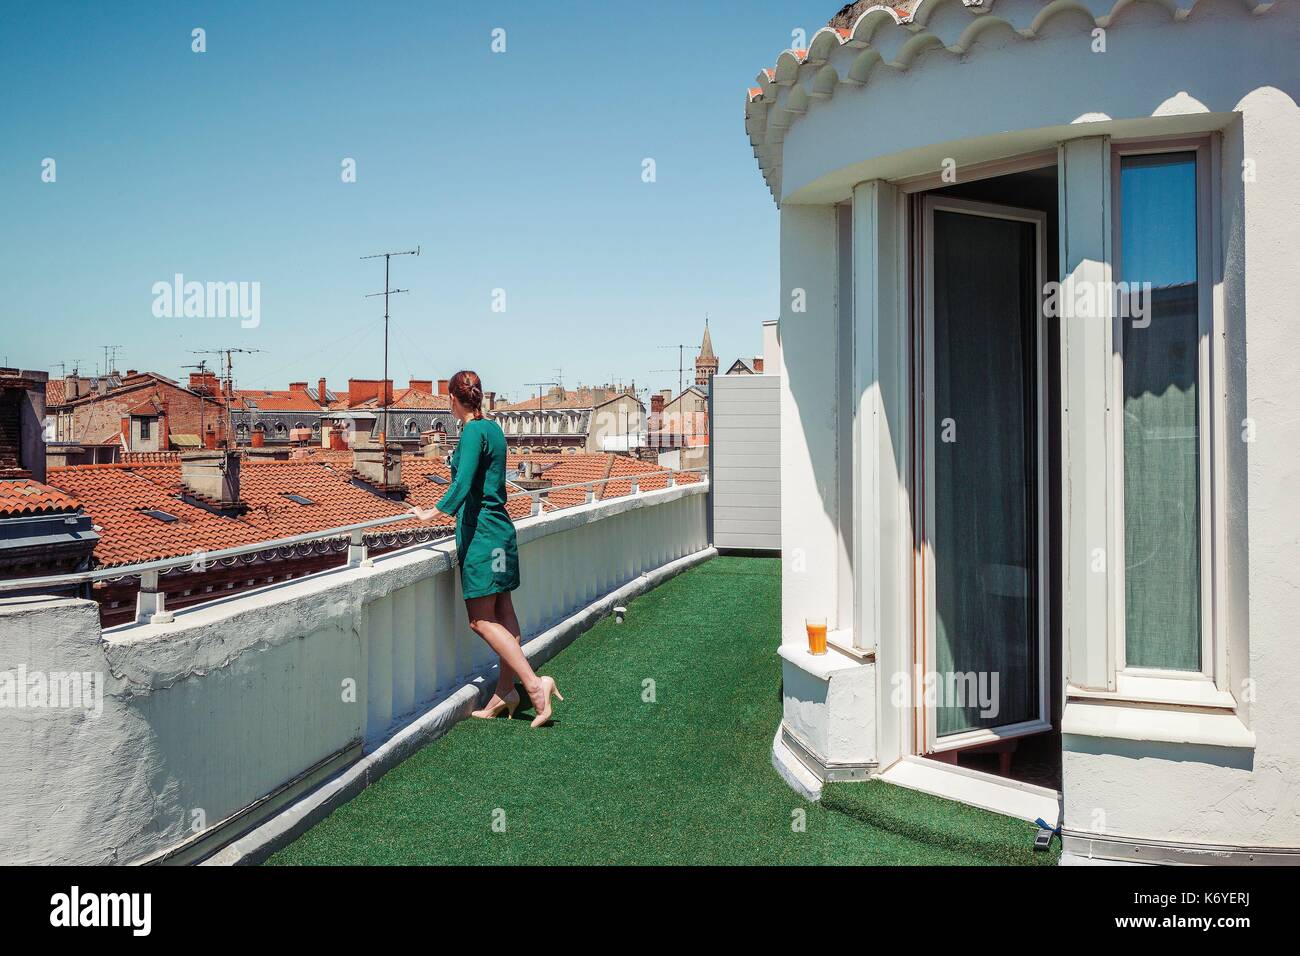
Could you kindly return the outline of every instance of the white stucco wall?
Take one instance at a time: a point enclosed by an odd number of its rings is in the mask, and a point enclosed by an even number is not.
[[[851,626],[836,621],[838,557],[842,550],[837,465],[840,452],[837,439],[838,379],[837,334],[839,309],[837,220],[834,207],[797,207],[784,209],[781,219],[781,386],[780,439],[781,448],[782,642],[806,645],[805,617],[826,617],[830,628]]]
[[[1300,300],[1300,275],[1293,266],[1300,254],[1300,111],[1292,97],[1269,85],[1242,97],[1236,121],[1225,130],[1221,198],[1224,281],[1216,291],[1229,322],[1224,347],[1225,357],[1227,607],[1224,616],[1231,689],[1238,702],[1238,716],[1257,738],[1253,752],[1186,744],[1117,742],[1104,750],[1092,739],[1068,739],[1066,759],[1066,826],[1074,830],[1128,836],[1158,834],[1171,841],[1261,847],[1300,847],[1300,691],[1294,678],[1300,671],[1300,644],[1294,638],[1294,622],[1300,614],[1300,524],[1291,490],[1300,486],[1300,419],[1294,399],[1295,372],[1300,360],[1294,329],[1294,303]],[[1254,158],[1256,180],[1243,183],[1241,158]],[[1252,420],[1256,438],[1243,442],[1246,419]],[[1294,85],[1300,85],[1300,59],[1290,67]],[[1159,795],[1159,799],[1129,799],[1133,792]]]
[[[175,613],[175,623],[126,626],[100,634],[97,604],[74,599],[9,599],[0,602],[0,672],[73,670],[101,674],[106,691],[98,716],[72,709],[26,708],[0,711],[5,813],[0,814],[0,863],[130,863],[176,847],[203,830],[247,808],[326,758],[360,744],[368,750],[496,661],[489,648],[467,629],[451,544],[414,547],[375,559],[373,567],[347,567]],[[518,526],[522,587],[514,596],[525,636],[535,635],[644,573],[707,548],[704,483],[603,501],[526,520]],[[355,682],[355,697],[344,698],[344,682]]]
[[[817,350],[835,340],[835,311],[788,317],[790,273],[829,290],[836,286],[829,216],[863,182],[935,175],[946,157],[964,165],[1060,148],[1062,143],[1085,137],[1137,138],[1217,132],[1221,174],[1216,196],[1222,269],[1213,293],[1224,330],[1218,398],[1223,404],[1222,595],[1220,640],[1227,654],[1220,672],[1236,699],[1237,743],[1228,747],[1212,733],[1166,733],[1160,741],[1068,733],[1064,741],[1065,827],[1077,831],[1146,841],[1300,849],[1300,691],[1295,680],[1300,651],[1288,625],[1300,616],[1300,523],[1288,498],[1300,479],[1300,423],[1291,386],[1300,358],[1294,331],[1294,303],[1300,300],[1300,109],[1300,3],[1257,4],[1241,0],[1127,4],[1096,0],[1064,5],[997,0],[976,17],[956,0],[931,0],[925,22],[907,30],[882,20],[870,42],[882,61],[859,86],[828,81],[827,66],[846,79],[865,52],[861,46],[837,48],[825,63],[809,63],[788,86],[789,66],[764,91],[777,102],[766,115],[783,125],[760,151],[779,149],[782,210],[782,343],[790,375],[783,430],[783,507],[791,531],[826,555],[834,554],[835,515],[826,505],[831,426],[814,412],[825,403],[831,365]],[[799,639],[802,612],[829,599],[826,573],[785,585],[784,640]],[[1105,615],[1078,617],[1086,650],[1106,646]],[[1091,686],[1106,657],[1086,659],[1074,650],[1081,683]],[[867,303],[885,323],[905,314],[906,300],[895,297],[893,311],[874,298]],[[858,308],[878,288],[859,265]],[[897,744],[883,715],[882,763]],[[896,648],[898,619],[874,643]],[[1106,53],[1092,52],[1098,23],[1105,27]],[[860,593],[880,590],[881,580],[858,577]],[[1241,441],[1245,418],[1254,423],[1254,441]],[[860,368],[869,344],[859,337],[855,346]]]

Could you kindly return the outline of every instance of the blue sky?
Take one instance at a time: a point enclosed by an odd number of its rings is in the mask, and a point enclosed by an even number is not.
[[[394,259],[394,286],[413,290],[394,299],[390,368],[395,379],[444,377],[462,366],[478,368],[487,386],[522,398],[525,383],[562,377],[566,385],[634,379],[639,387],[676,387],[674,343],[698,346],[706,312],[723,365],[761,349],[760,323],[777,312],[777,212],[757,170],[743,127],[744,90],[802,28],[811,36],[839,4],[758,0],[730,3],[424,3],[5,3],[0,10],[0,325],[0,362],[58,373],[59,361],[95,371],[107,344],[119,345],[117,365],[179,376],[200,349],[261,348],[236,364],[237,384],[253,388],[327,376],[332,386],[381,373],[382,300],[362,297],[383,287],[382,260],[361,262],[362,254],[421,246],[421,258]],[[230,318],[155,318],[152,285],[178,273],[188,280],[261,283],[260,325],[251,329]],[[343,158],[356,160],[357,182],[341,182]],[[194,27],[206,30],[207,52],[190,50]],[[506,30],[506,53],[491,52],[492,30]],[[41,182],[42,161],[55,159],[56,182]],[[492,312],[493,289],[505,289],[506,312]],[[655,160],[656,182],[642,182],[643,159]]]

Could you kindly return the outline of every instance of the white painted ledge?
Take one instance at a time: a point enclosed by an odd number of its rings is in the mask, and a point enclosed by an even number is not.
[[[1231,693],[1219,689],[1211,679],[1202,676],[1177,678],[1122,672],[1116,675],[1115,691],[1090,689],[1067,685],[1066,698],[1089,701],[1213,708],[1226,711],[1236,711],[1236,702]]]
[[[1114,703],[1098,703],[1073,700],[1065,704],[1061,730],[1063,735],[1202,745],[1216,747],[1253,749],[1256,745],[1256,735],[1233,713],[1220,713]]]
[[[1061,819],[1061,797],[1056,791],[966,768],[945,764],[919,757],[909,756],[899,760],[880,775],[880,780],[936,796],[972,805],[983,809],[1032,822],[1038,819],[1054,824]]]
[[[798,757],[789,747],[784,738],[783,729],[779,726],[772,745],[771,758],[773,767],[789,787],[806,800],[816,803],[821,798],[823,783]]]
[[[781,644],[777,649],[780,657],[806,673],[827,681],[836,672],[848,670],[862,666],[862,662],[848,655],[829,644],[827,652],[822,655],[813,655],[804,644]]]

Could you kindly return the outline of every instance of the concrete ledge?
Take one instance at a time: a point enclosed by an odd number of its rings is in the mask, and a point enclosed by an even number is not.
[[[1113,864],[1217,865],[1300,865],[1300,848],[1239,847],[1220,845],[1182,843],[1062,830],[1063,866],[1066,855],[1073,857],[1068,865]]]
[[[202,861],[204,865],[236,865],[261,863],[427,744],[441,736],[477,707],[495,681],[495,667],[480,673],[384,741],[379,746],[305,796],[293,802],[264,823]],[[685,570],[717,555],[716,549],[710,547],[647,572],[593,602],[524,644],[525,654],[535,667],[554,657],[581,634],[611,612],[613,607],[648,591]]]
[[[771,757],[772,765],[788,786],[805,799],[813,802],[820,801],[823,786],[822,781],[808,769],[786,744],[783,727],[778,727],[772,746]]]
[[[877,766],[875,732],[876,696],[874,663],[862,663],[838,651],[830,650],[824,655],[812,656],[802,645],[784,644],[777,649],[782,662],[782,728],[786,736],[786,748],[822,781],[864,779]]]
[[[826,759],[783,723],[777,733],[785,750],[791,755],[810,773],[816,778],[819,784],[834,782],[852,782],[866,780],[879,769],[877,763],[869,761],[846,762]]]
[[[1066,703],[1062,720],[1061,732],[1064,737],[1079,736],[1253,750],[1256,745],[1255,734],[1233,713],[1210,713],[1183,709],[1128,705],[1116,703],[1096,703],[1073,700]]]

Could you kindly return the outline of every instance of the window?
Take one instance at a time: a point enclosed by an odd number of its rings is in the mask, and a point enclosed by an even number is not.
[[[1122,508],[1123,600],[1121,660],[1126,668],[1193,673],[1211,673],[1207,591],[1209,491],[1208,437],[1209,311],[1206,290],[1205,211],[1201,191],[1207,177],[1206,148],[1184,148],[1174,151],[1120,152],[1117,158],[1117,338],[1121,354],[1118,405],[1121,411],[1117,441]]]
[[[147,417],[141,417],[139,420],[139,436],[141,440],[148,440],[151,436],[151,419]]]
[[[178,517],[160,509],[141,509],[141,513],[161,522],[170,524],[179,521]]]
[[[283,493],[283,496],[287,499],[297,504],[306,506],[316,504],[313,500],[305,496],[294,493]]]

